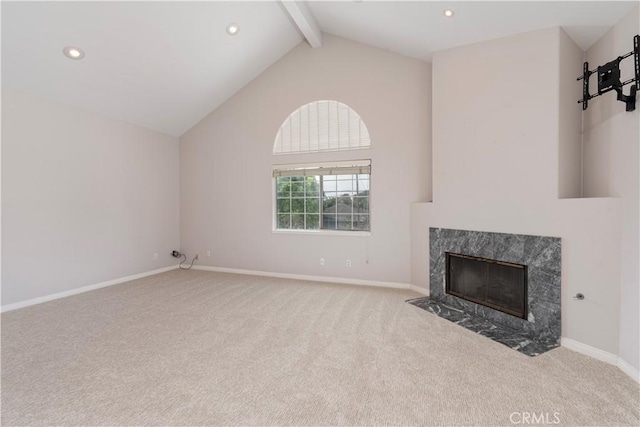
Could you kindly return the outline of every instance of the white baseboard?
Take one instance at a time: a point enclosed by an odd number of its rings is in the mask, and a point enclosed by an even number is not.
[[[618,368],[637,382],[640,383],[640,371],[632,366],[622,358],[618,358],[618,360],[617,364]]]
[[[399,289],[410,289],[424,294],[426,290],[406,283],[391,282],[357,279],[326,276],[319,276],[295,274],[272,272],[221,267],[203,266],[198,266],[194,265],[192,269],[197,270],[219,272],[279,278],[319,282],[358,285],[380,287]]]
[[[561,345],[566,348],[616,366],[635,381],[640,383],[640,375],[638,370],[637,370],[627,362],[616,355],[565,337],[561,337]]]
[[[618,356],[616,355],[599,349],[582,343],[566,337],[561,337],[561,345],[569,349],[577,352],[594,358],[610,364],[616,365],[618,361]]]
[[[126,282],[172,270],[179,268],[175,265],[137,274],[111,280],[81,287],[53,294],[35,298],[10,304],[0,307],[0,312],[6,312],[42,303],[70,296],[98,289]]]
[[[430,293],[429,289],[428,289],[411,284],[410,285],[410,289],[421,294],[425,296],[429,296],[430,294]]]

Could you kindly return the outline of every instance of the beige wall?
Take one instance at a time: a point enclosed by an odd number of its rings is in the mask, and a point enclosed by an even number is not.
[[[178,143],[176,138],[3,88],[2,100],[2,304],[6,305],[169,266],[175,262],[168,254],[179,245]],[[152,259],[155,252],[159,254],[159,260]]]
[[[559,29],[555,28],[471,45],[436,53],[433,59],[433,162],[434,202],[465,206],[480,206],[494,208],[497,203],[514,202],[518,209],[527,209],[532,202],[557,198],[558,168],[558,99]]]
[[[422,263],[428,242],[424,228],[441,227],[496,232],[553,236],[562,237],[562,336],[614,354],[618,352],[620,257],[620,199],[558,199],[563,179],[570,194],[576,191],[576,158],[562,156],[568,153],[580,156],[576,146],[576,131],[580,125],[580,105],[575,102],[575,77],[581,72],[580,55],[558,27],[471,45],[436,53],[433,60],[433,138],[434,202],[414,205],[412,211],[414,263]],[[427,269],[414,268],[414,285],[428,285]],[[571,63],[563,64],[560,53],[568,54],[577,69],[570,73]],[[586,295],[584,302],[571,299],[578,291]],[[574,165],[567,177],[562,178],[567,166]],[[569,102],[560,96],[571,96]]]
[[[582,98],[582,85],[575,80],[580,73],[584,59],[584,53],[568,35],[561,28],[559,44],[559,111],[559,140],[558,147],[559,151],[558,166],[558,198],[575,198],[582,197],[582,108],[576,108],[578,100]]]
[[[640,369],[640,317],[639,244],[639,182],[640,100],[634,112],[626,112],[624,103],[616,100],[616,93],[612,92],[592,100],[584,115],[584,192],[586,197],[612,196],[621,198],[623,208],[621,254],[620,335],[619,356],[636,369]],[[591,69],[604,64],[633,49],[633,36],[640,33],[639,8],[637,7],[585,53]],[[633,77],[633,56],[621,62],[622,81]],[[597,89],[597,82],[595,74],[591,80],[593,94]],[[624,94],[629,94],[629,85],[624,88]]]
[[[181,236],[182,248],[189,254],[199,253],[202,265],[265,271],[406,283],[410,282],[410,203],[431,199],[430,164],[431,70],[430,64],[325,34],[322,48],[313,49],[303,42],[203,120],[180,139]],[[272,232],[272,164],[344,159],[372,158],[372,231],[370,237],[325,235],[281,234]],[[273,142],[279,127],[291,112],[311,100],[334,99],[347,104],[358,112],[368,127],[372,143],[372,149],[349,152],[272,156]],[[352,267],[346,267],[346,259],[352,260]],[[320,266],[320,257],[326,260],[325,266]]]

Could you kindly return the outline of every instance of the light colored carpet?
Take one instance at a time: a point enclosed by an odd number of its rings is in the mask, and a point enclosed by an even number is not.
[[[2,425],[474,425],[522,425],[522,413],[545,415],[547,424],[554,424],[556,415],[562,425],[639,425],[640,390],[637,384],[614,367],[559,347],[533,359],[404,302],[419,295],[410,291],[328,284],[195,271],[173,271],[163,274],[19,310],[2,314]]]

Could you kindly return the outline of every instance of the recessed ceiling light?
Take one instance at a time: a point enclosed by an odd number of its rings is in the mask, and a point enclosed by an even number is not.
[[[455,13],[454,12],[454,11],[450,9],[445,9],[443,13],[445,17],[453,17]]]
[[[71,59],[78,60],[84,58],[85,54],[80,48],[72,46],[68,46],[63,49],[63,51],[64,55]]]
[[[230,23],[226,28],[226,32],[230,35],[236,35],[239,31],[239,25],[235,23]]]

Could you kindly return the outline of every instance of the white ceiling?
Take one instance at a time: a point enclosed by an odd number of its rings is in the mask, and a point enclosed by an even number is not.
[[[176,136],[180,136],[301,41],[301,37],[277,2],[166,2],[2,2],[2,85]],[[67,45],[76,45],[85,51],[86,57],[78,62],[63,57],[62,49]],[[236,21],[240,26],[240,31],[234,38],[226,34],[226,25]]]
[[[2,1],[2,85],[176,136],[180,136],[301,41],[302,37],[282,6],[275,2],[8,2]],[[549,2],[502,1],[498,2],[410,2],[365,0],[358,2],[307,2],[322,31],[420,59],[429,60],[435,51],[518,33],[561,25],[583,49],[587,49],[638,2],[589,1]],[[85,50],[86,58],[80,61],[71,61],[62,55],[62,47],[75,44]],[[229,37],[224,30],[231,21],[240,24],[240,34]],[[442,13],[445,8],[455,9],[454,19],[446,19]]]
[[[433,53],[437,51],[529,31],[557,26],[562,26],[565,30],[582,49],[586,50],[639,2],[635,1],[618,2],[614,1],[458,1],[415,1],[411,2],[391,1],[365,1],[358,2],[309,2],[310,8],[323,31],[398,53],[424,60],[430,60]],[[446,18],[442,12],[448,8],[455,11],[454,18]],[[631,50],[633,46],[630,39],[629,44]]]

